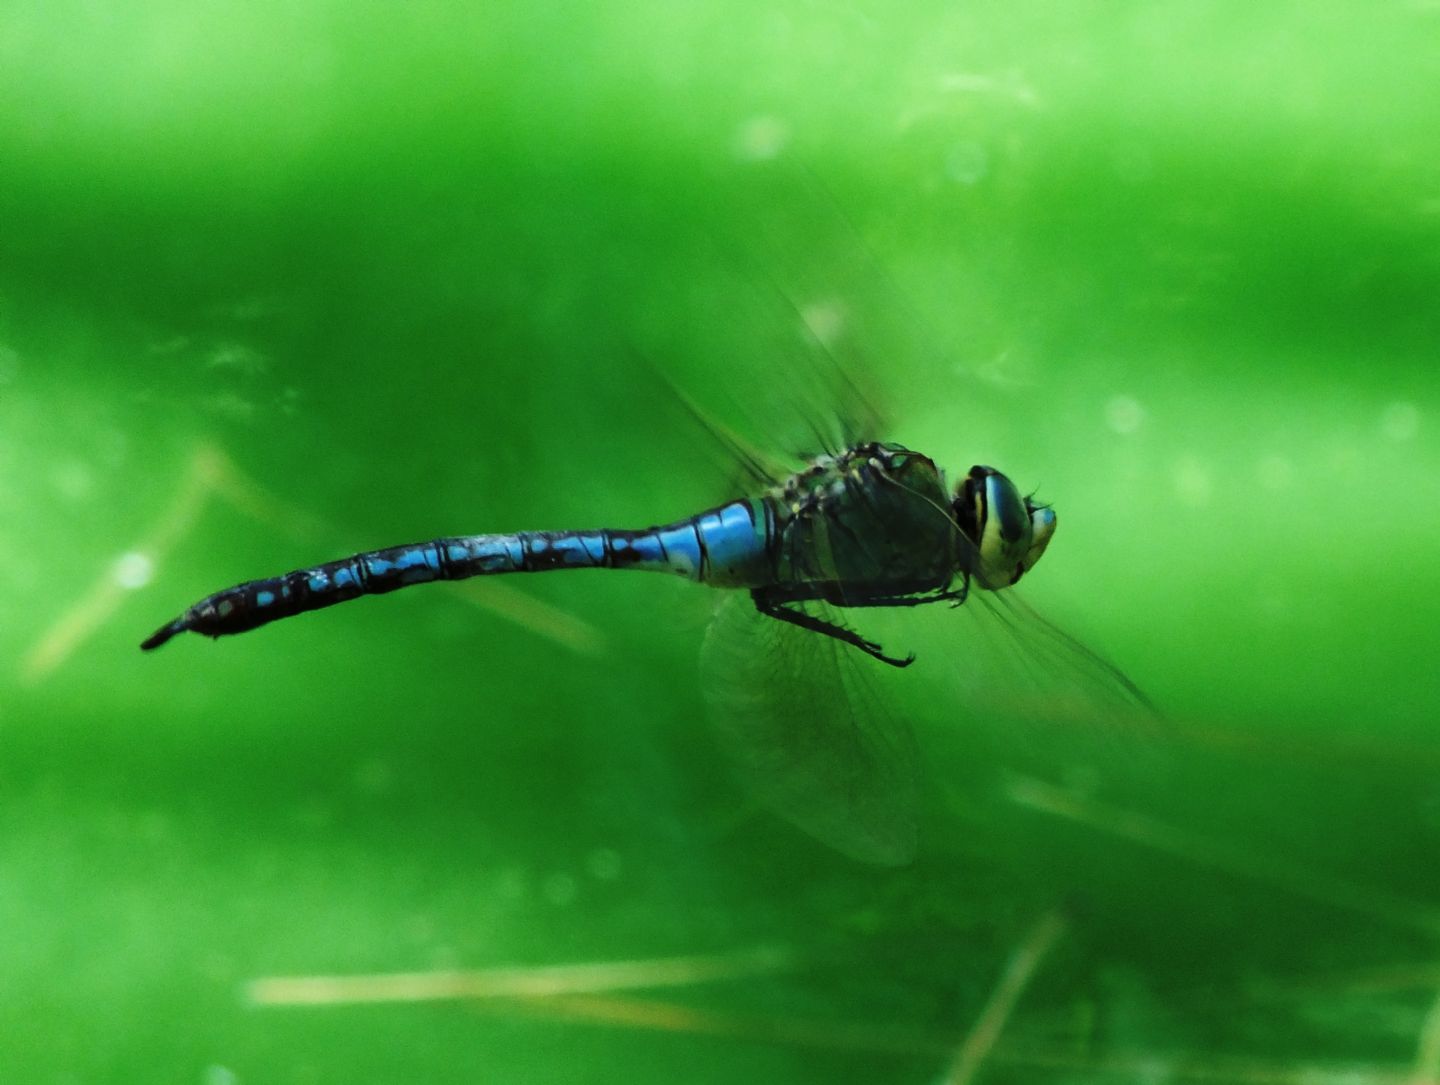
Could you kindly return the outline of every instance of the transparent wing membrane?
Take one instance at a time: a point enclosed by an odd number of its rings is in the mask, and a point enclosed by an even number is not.
[[[766,805],[821,841],[860,861],[883,864],[902,864],[913,855],[916,844],[916,752],[911,728],[896,717],[877,685],[891,680],[890,668],[879,666],[845,643],[758,614],[749,596],[737,592],[724,595],[703,644],[701,667],[703,690],[711,719],[727,752]],[[831,623],[845,625],[846,616],[823,604],[806,604],[807,609]]]

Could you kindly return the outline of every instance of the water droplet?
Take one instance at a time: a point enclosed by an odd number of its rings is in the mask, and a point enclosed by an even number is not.
[[[420,945],[428,945],[436,936],[436,925],[433,917],[426,912],[418,912],[409,916],[405,921],[404,928],[406,937],[410,942]]]
[[[86,464],[76,460],[71,460],[58,464],[51,473],[52,483],[55,489],[64,499],[75,502],[81,501],[88,497],[93,488],[94,480],[91,470]]]
[[[171,824],[166,815],[158,811],[148,811],[138,816],[136,824],[136,833],[139,838],[150,844],[162,844],[171,836]]]
[[[1112,168],[1117,179],[1126,184],[1141,184],[1149,181],[1153,173],[1153,159],[1147,149],[1135,144],[1128,144],[1119,148],[1114,154],[1112,160]]]
[[[205,1068],[203,1076],[203,1085],[238,1085],[239,1079],[234,1071],[227,1067],[213,1064]]]
[[[832,300],[809,303],[800,309],[801,320],[809,334],[822,346],[828,349],[834,347],[844,334],[847,321],[845,309],[842,303]]]
[[[312,832],[317,832],[330,828],[335,822],[335,812],[330,806],[318,799],[301,802],[293,811],[294,822],[303,829]]]
[[[565,873],[557,873],[547,876],[542,884],[542,894],[546,901],[553,905],[563,907],[573,902],[577,894],[577,884],[574,877]]]
[[[206,360],[206,367],[212,370],[232,371],[246,378],[256,377],[265,373],[269,368],[269,361],[263,354],[249,347],[236,343],[223,343],[212,350]]]
[[[1133,397],[1126,395],[1118,395],[1111,398],[1105,406],[1105,417],[1107,425],[1115,432],[1122,435],[1132,434],[1139,430],[1144,423],[1146,414],[1144,407]]]
[[[984,146],[978,142],[966,140],[955,144],[946,156],[945,171],[950,179],[960,184],[973,185],[984,179],[989,173],[989,155]]]
[[[152,581],[154,570],[154,563],[146,554],[133,551],[123,555],[116,561],[113,571],[115,582],[121,587],[127,590],[136,590],[144,587]]]
[[[234,393],[225,392],[207,398],[205,404],[211,412],[229,421],[242,423],[251,421],[256,413],[256,407],[254,403]]]
[[[1197,460],[1188,458],[1181,461],[1177,466],[1174,477],[1175,490],[1178,497],[1187,504],[1197,507],[1207,506],[1211,501],[1213,490],[1211,471]]]
[[[517,901],[522,899],[527,895],[529,886],[527,873],[522,869],[515,866],[501,871],[496,879],[495,892],[500,899],[510,901]]]
[[[789,125],[778,117],[763,115],[746,120],[737,130],[733,144],[735,155],[743,160],[762,161],[774,159],[784,150],[789,141],[790,135]]]
[[[18,372],[20,364],[20,357],[17,351],[7,345],[0,344],[0,384],[10,383],[14,380]]]
[[[585,863],[587,871],[596,879],[606,881],[612,881],[620,875],[622,865],[620,855],[615,850],[608,848],[596,848],[586,858]]]
[[[1401,442],[1412,440],[1418,433],[1420,422],[1420,413],[1415,404],[1404,401],[1398,401],[1387,406],[1381,415],[1380,430],[1383,436],[1390,441]]]
[[[352,777],[355,790],[368,795],[378,795],[387,792],[393,783],[393,773],[389,764],[381,759],[373,759],[357,765]]]
[[[1261,460],[1257,469],[1257,479],[1264,488],[1277,491],[1289,488],[1293,482],[1294,470],[1292,462],[1286,457],[1277,454],[1268,456]]]

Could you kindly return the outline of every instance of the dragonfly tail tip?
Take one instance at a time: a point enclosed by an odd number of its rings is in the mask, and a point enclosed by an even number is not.
[[[177,634],[184,631],[188,628],[184,618],[179,618],[165,625],[143,641],[140,645],[141,651],[151,651],[161,646]]]

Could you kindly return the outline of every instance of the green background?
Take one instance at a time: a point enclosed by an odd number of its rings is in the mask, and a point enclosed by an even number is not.
[[[1407,1082],[1440,1074],[1440,744],[1435,740],[1440,292],[1440,10],[1432,3],[1019,4],[91,4],[10,0],[0,10],[0,1073],[3,1082],[943,1081],[1006,973],[1034,972],[978,1073],[985,1082]],[[694,668],[710,598],[668,578],[586,575],[392,595],[214,645],[191,636],[144,657],[138,640],[207,591],[363,548],[461,532],[653,524],[726,497],[732,481],[663,384],[693,388],[717,416],[782,397],[805,343],[798,308],[891,404],[897,437],[957,470],[992,461],[1057,505],[1063,527],[1026,593],[1043,612],[1120,661],[1167,712],[1148,737],[1052,726],[1044,700],[1012,728],[975,726],[941,675],[984,657],[974,639],[932,640],[899,697],[919,723],[931,781],[914,865],[870,870],[830,853],[750,804],[706,731]],[[527,967],[714,957],[746,974],[570,996],[297,1007],[254,1005],[247,985],[261,977]],[[1121,789],[1098,793],[1068,768],[1077,743],[1129,775]]]

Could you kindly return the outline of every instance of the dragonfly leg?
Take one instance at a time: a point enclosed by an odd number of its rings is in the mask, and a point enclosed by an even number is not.
[[[886,596],[876,595],[850,596],[844,599],[843,605],[854,607],[911,607],[950,600],[954,608],[963,604],[968,594],[968,585],[963,585],[960,589],[938,591],[923,595]]]
[[[880,661],[899,668],[907,667],[916,660],[913,652],[903,659],[887,655],[879,644],[868,640],[853,631],[826,621],[771,599],[758,589],[751,593],[756,606],[762,614],[794,625],[805,630],[828,636],[853,646]]]
[[[968,597],[970,586],[970,573],[962,573],[962,582],[959,588],[947,593],[943,598],[948,598],[953,600],[951,604],[952,608],[956,608],[964,604]]]

